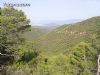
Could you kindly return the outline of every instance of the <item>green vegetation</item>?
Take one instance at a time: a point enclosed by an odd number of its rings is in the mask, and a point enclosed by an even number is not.
[[[97,62],[98,55],[100,54],[100,17],[94,17],[84,21],[75,24],[69,25],[64,25],[57,28],[51,31],[45,30],[44,30],[41,28],[33,28],[29,25],[29,21],[26,17],[24,13],[25,12],[19,11],[17,10],[12,7],[8,7],[4,8],[1,8],[0,11],[0,53],[8,55],[14,58],[12,59],[8,57],[10,59],[5,60],[5,58],[0,55],[0,66],[2,66],[6,65],[7,66],[2,69],[0,69],[0,75],[89,75],[93,74],[97,72]]]
[[[90,42],[94,41],[97,45],[100,45],[100,41],[99,34],[96,33],[100,32],[100,17],[94,17],[92,18],[91,18],[85,21],[70,25],[64,25],[55,29],[43,37],[38,41],[41,47],[40,49],[42,49],[43,53],[48,55],[49,54],[56,54],[54,53],[58,54],[62,52],[65,52],[70,49],[70,48],[83,41],[86,42]]]
[[[31,31],[29,32],[25,32],[27,33],[22,34],[22,38],[23,37],[28,40],[31,41],[36,40],[45,35],[50,31],[50,29],[43,27],[39,26],[41,27],[37,26],[33,26],[32,28],[31,26]]]

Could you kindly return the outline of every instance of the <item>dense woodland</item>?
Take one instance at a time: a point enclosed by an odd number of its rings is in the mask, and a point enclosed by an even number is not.
[[[30,20],[28,19],[27,18],[24,12],[20,10],[18,10],[12,7],[6,7],[4,8],[0,8],[0,75],[95,75],[93,74],[97,72],[98,65],[97,67],[97,62],[98,56],[100,53],[100,17],[94,17],[84,21],[78,23],[72,24],[66,25],[68,24],[63,25],[52,30],[46,30],[46,31],[40,28],[38,30],[30,25]]]

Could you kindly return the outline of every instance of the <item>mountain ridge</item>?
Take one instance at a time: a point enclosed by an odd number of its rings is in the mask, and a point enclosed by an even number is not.
[[[100,16],[98,17],[93,17],[88,19],[81,22],[80,22],[73,24],[66,24],[59,27],[53,30],[47,34],[39,40],[40,45],[40,49],[47,54],[51,54],[49,53],[53,54],[67,51],[67,50],[76,44],[82,41],[86,41],[87,42],[92,40],[89,40],[89,36],[92,34],[96,34],[97,26],[100,25]]]

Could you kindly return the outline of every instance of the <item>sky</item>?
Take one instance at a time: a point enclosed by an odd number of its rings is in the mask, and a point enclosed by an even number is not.
[[[0,6],[3,7],[4,3],[27,3],[32,5],[29,7],[19,7],[16,9],[20,9],[24,11],[27,16],[31,21],[33,23],[39,23],[40,21],[47,20],[69,20],[73,19],[71,20],[76,19],[85,19],[95,16],[100,16],[100,0],[0,0]]]

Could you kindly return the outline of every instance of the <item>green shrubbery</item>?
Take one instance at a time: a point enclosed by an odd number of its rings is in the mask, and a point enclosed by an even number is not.
[[[0,15],[0,53],[2,53],[12,55],[14,56],[13,64],[7,64],[6,71],[6,75],[89,75],[94,73],[93,69],[97,69],[97,59],[98,55],[100,52],[100,46],[96,43],[100,43],[100,39],[98,39],[99,33],[96,33],[92,31],[91,34],[90,31],[92,30],[93,26],[93,25],[89,24],[91,25],[91,29],[90,29],[84,26],[84,28],[82,28],[82,24],[84,24],[83,22],[78,24],[79,25],[68,26],[64,26],[60,28],[62,32],[66,30],[65,29],[69,27],[68,31],[69,29],[68,36],[67,33],[63,33],[59,35],[58,33],[54,33],[50,34],[50,33],[43,38],[39,40],[33,41],[30,42],[20,36],[21,34],[30,30],[30,26],[26,26],[30,23],[29,22],[26,17],[22,11],[19,11],[11,7],[6,7],[8,8],[4,8],[0,9],[0,12],[4,13]],[[85,27],[87,32],[88,30],[89,32],[90,33],[83,35],[79,35],[82,30],[83,32]],[[72,35],[70,32],[71,28],[73,30],[78,29],[78,32]],[[88,19],[85,23],[86,24],[88,23]],[[81,41],[85,41],[86,42],[81,42]],[[95,32],[99,32],[99,28],[98,31]],[[88,39],[87,41],[87,37],[89,37]],[[98,23],[97,23],[98,25],[100,24]],[[85,36],[85,35],[87,35],[89,36]],[[41,43],[41,44],[38,43],[42,42]],[[47,53],[52,53],[50,54]],[[81,34],[83,34],[82,32]],[[67,37],[67,41],[66,39]],[[0,61],[2,61],[1,59]],[[59,28],[58,29],[59,31]],[[53,37],[50,37],[51,36]]]
[[[26,69],[22,67],[26,67],[24,66],[28,65],[26,66],[30,68],[26,71],[31,71],[30,75],[31,75],[32,72],[33,75],[37,74],[35,75],[74,75],[72,74],[77,75],[89,75],[95,73],[91,71],[93,70],[91,69],[95,69],[95,67],[97,67],[96,61],[97,59],[98,50],[94,48],[93,48],[91,43],[80,42],[80,43],[75,46],[70,50],[69,54],[65,55],[67,54],[63,53],[65,54],[61,53],[57,55],[47,56],[49,55],[40,54],[37,58],[37,62],[36,66],[33,65],[35,64],[30,62],[33,62],[34,60],[34,56],[33,59],[28,62],[24,65],[21,63],[22,64],[18,66],[22,66],[21,65],[23,66],[18,70],[20,71],[22,69]],[[30,63],[31,63],[31,64],[27,64]]]

